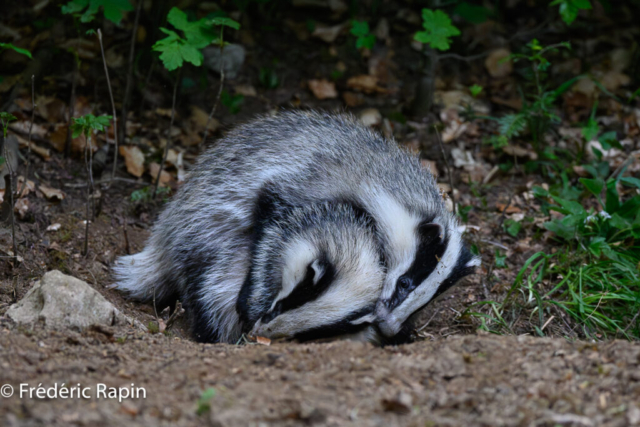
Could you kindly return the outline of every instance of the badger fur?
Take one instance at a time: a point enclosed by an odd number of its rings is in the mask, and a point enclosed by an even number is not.
[[[326,203],[296,207],[285,205],[267,187],[258,194],[254,214],[256,221],[249,235],[237,239],[245,246],[235,245],[249,261],[238,264],[229,256],[231,248],[223,253],[217,250],[218,241],[199,241],[200,247],[189,241],[173,241],[161,251],[151,242],[142,253],[121,258],[115,268],[117,287],[140,300],[165,299],[173,293],[185,302],[190,314],[193,335],[197,340],[205,342],[237,342],[242,332],[273,338],[291,338],[306,340],[338,336],[379,343],[382,339],[371,325],[373,311],[384,281],[384,270],[379,251],[379,247],[369,220],[348,205]],[[154,236],[164,227],[183,228],[172,219],[167,224],[163,218],[157,225]],[[156,275],[160,259],[171,264],[163,264],[166,278]],[[180,236],[180,230],[174,230],[176,236]]]
[[[273,117],[265,117],[234,129],[201,156],[185,184],[162,213],[143,252],[130,257],[123,257],[115,271],[118,279],[117,287],[140,299],[150,299],[154,291],[158,300],[179,296],[190,304],[196,334],[200,340],[230,342],[249,327],[263,334],[265,306],[274,311],[279,300],[270,298],[287,292],[280,276],[262,276],[258,267],[266,255],[260,252],[267,246],[254,245],[259,240],[261,196],[277,194],[277,205],[298,207],[321,206],[326,218],[332,218],[326,207],[345,209],[375,230],[360,238],[359,243],[375,238],[387,271],[379,292],[365,300],[348,299],[363,294],[350,290],[351,286],[339,281],[330,289],[352,293],[342,299],[350,303],[334,307],[332,322],[374,324],[388,338],[400,332],[413,314],[461,278],[471,273],[480,262],[465,247],[455,217],[447,211],[432,175],[421,167],[418,158],[399,148],[394,141],[386,139],[362,126],[352,116],[305,112],[289,112]],[[272,224],[277,224],[300,208],[266,209],[277,218]],[[363,315],[371,297],[377,301],[374,314]],[[356,252],[342,250],[343,262],[352,262]],[[323,266],[312,262],[310,274],[315,278]],[[356,237],[367,228],[351,222]],[[276,245],[274,251],[282,258],[284,246]],[[320,328],[326,326],[325,320],[313,319]],[[263,288],[272,290],[266,293],[251,293]],[[330,230],[329,222],[324,222],[326,231]],[[208,325],[206,331],[198,330],[203,325]],[[276,281],[267,284],[266,277]]]

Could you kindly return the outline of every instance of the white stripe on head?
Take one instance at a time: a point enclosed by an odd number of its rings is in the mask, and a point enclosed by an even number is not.
[[[397,279],[410,268],[414,260],[419,241],[416,230],[421,220],[418,216],[412,214],[394,198],[386,192],[379,192],[374,189],[367,191],[370,196],[366,201],[367,208],[375,218],[379,228],[385,239],[388,269],[384,287],[380,299],[387,299],[391,297],[395,289]]]

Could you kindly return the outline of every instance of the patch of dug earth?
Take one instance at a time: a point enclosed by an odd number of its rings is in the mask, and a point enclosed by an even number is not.
[[[121,329],[114,335],[104,328],[85,332],[25,330],[5,321],[0,324],[0,383],[13,385],[14,396],[1,399],[0,416],[3,425],[206,425],[225,426],[248,425],[400,425],[511,426],[532,425],[617,426],[640,425],[640,345],[622,341],[597,344],[527,337],[461,336],[397,347],[377,348],[364,343],[344,342],[313,344],[274,343],[270,346],[249,345],[245,346],[202,344],[160,334],[150,335],[131,329]],[[28,383],[31,387],[60,385],[89,387],[89,399],[59,399],[19,397],[20,383]],[[131,389],[131,383],[146,390],[146,398],[124,400],[96,398],[97,384]],[[202,400],[204,389],[214,388],[214,396]]]

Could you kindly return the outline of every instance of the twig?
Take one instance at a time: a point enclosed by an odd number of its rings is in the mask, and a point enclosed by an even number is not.
[[[90,213],[90,209],[92,196],[94,189],[94,185],[92,173],[92,155],[91,136],[90,132],[85,144],[85,162],[88,175],[87,201],[86,210],[86,225],[85,229],[84,256],[88,256],[89,225],[91,217]]]
[[[115,149],[114,156],[113,168],[111,178],[115,176],[117,164],[118,154],[118,141],[117,120],[115,104],[107,66],[103,44],[102,40],[102,36],[101,29],[97,30],[98,39],[100,44],[105,74],[111,102],[113,118],[114,136]],[[108,131],[106,137],[108,141]]]
[[[146,186],[149,184],[146,182],[141,182],[134,180],[120,177],[116,177],[114,180],[119,182],[123,182],[129,184]],[[87,183],[65,183],[64,186],[70,188],[82,188],[88,185]],[[95,183],[95,184],[100,185],[110,182],[110,180],[103,180]]]
[[[436,126],[433,127],[437,135],[439,144],[441,150],[447,173],[449,180],[449,184],[451,188],[451,196],[453,204],[453,210],[454,216],[457,212],[454,187],[453,182],[453,178],[447,157],[444,148],[441,136]]]
[[[173,324],[177,319],[185,313],[185,309],[182,306],[180,300],[176,301],[176,305],[174,311],[171,315],[167,321],[166,325],[165,330],[168,330]]]
[[[626,334],[628,330],[629,330],[631,326],[637,319],[640,314],[640,311],[638,311],[634,316],[629,323],[625,328],[623,332],[624,333]]]
[[[78,76],[80,72],[79,68],[78,59],[75,55],[74,58],[74,70],[72,74],[72,83],[70,99],[69,104],[69,114],[67,126],[67,133],[64,152],[65,158],[69,157],[71,153],[71,149],[72,133],[71,129],[72,119],[75,112],[75,108],[76,88]]]
[[[171,129],[173,125],[175,116],[175,108],[178,88],[180,80],[180,73],[181,69],[179,69],[174,87],[173,96],[172,107],[172,111],[171,115],[170,124],[167,134],[167,141],[165,147],[163,158],[159,168],[155,183],[154,191],[151,199],[155,199],[159,185],[160,181],[161,174],[164,168],[165,162],[166,162],[171,141]]]
[[[5,183],[8,184],[8,188],[5,184],[5,195],[7,191],[9,193],[10,213],[12,236],[12,246],[14,259],[17,259],[18,254],[17,251],[15,226],[14,197],[13,184],[15,180],[14,173],[8,154],[6,140],[4,137],[4,143],[3,143],[5,163],[10,173],[5,177]]]
[[[484,53],[473,55],[467,56],[463,56],[458,54],[452,53],[443,54],[439,55],[439,60],[448,59],[454,59],[467,62],[471,62],[475,60],[480,59],[484,57],[489,55],[490,52],[482,52]]]
[[[28,149],[26,161],[26,169],[24,182],[22,188],[17,193],[19,194],[18,198],[22,198],[24,190],[28,187],[28,181],[30,165],[31,153],[31,141],[32,131],[34,123],[35,108],[34,87],[34,75],[31,76],[32,90],[32,110],[31,121],[28,134]]]
[[[542,332],[555,317],[555,315],[552,315],[544,324],[541,328],[540,331]]]
[[[209,115],[205,128],[203,138],[200,145],[204,145],[205,142],[208,135],[208,128],[212,119],[214,116],[219,103],[224,85],[225,74],[224,73],[224,57],[223,53],[224,49],[223,34],[223,30],[224,26],[220,26],[220,79],[218,93],[212,109]]]
[[[128,62],[127,77],[121,112],[121,117],[123,121],[121,124],[120,139],[124,143],[126,136],[127,118],[133,78],[133,71],[135,47],[139,22],[140,13],[143,0],[138,0],[132,33]],[[118,154],[116,150],[116,157]]]
[[[123,215],[122,220],[123,226],[123,230],[125,245],[125,250],[127,254],[128,255],[132,254],[131,253],[130,245],[127,230],[126,218]]]

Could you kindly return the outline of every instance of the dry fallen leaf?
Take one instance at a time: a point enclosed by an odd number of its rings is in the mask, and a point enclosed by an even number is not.
[[[536,152],[519,146],[513,145],[508,145],[502,148],[504,153],[514,156],[519,157],[528,157],[532,160],[537,160],[538,156]]]
[[[504,212],[506,208],[506,214],[519,213],[523,211],[519,208],[515,206],[511,205],[507,206],[507,204],[501,203],[496,203],[496,208],[497,208],[499,212]]]
[[[47,200],[56,200],[60,201],[64,200],[65,196],[63,192],[61,190],[50,187],[44,184],[39,184],[38,189],[40,190]]]
[[[327,26],[324,24],[317,23],[313,32],[312,36],[320,39],[328,43],[333,43],[340,34],[344,28],[344,24],[341,24],[333,26]]]
[[[386,90],[377,86],[378,80],[375,76],[367,75],[363,74],[349,78],[347,82],[347,86],[352,89],[368,93],[378,92],[385,93]]]
[[[128,172],[133,175],[137,177],[141,177],[144,172],[144,155],[138,146],[120,146],[119,149],[120,154],[125,158],[125,164]]]
[[[315,80],[309,80],[308,83],[309,88],[312,92],[316,98],[321,100],[325,99],[338,98],[338,93],[335,87],[335,83],[329,81],[325,79]]]
[[[59,99],[52,97],[40,96],[36,101],[36,109],[39,115],[50,123],[58,123],[66,120],[65,119],[67,108],[66,103]]]
[[[344,91],[342,96],[345,103],[348,107],[356,107],[364,104],[365,102],[364,96],[362,94],[351,92],[346,91],[345,93]]]
[[[235,87],[235,93],[239,95],[242,95],[248,97],[255,97],[257,96],[257,92],[254,86],[248,85],[238,85],[236,86]]]
[[[14,210],[18,215],[23,220],[28,212],[30,206],[27,198],[21,198],[16,201],[14,206]]]
[[[164,187],[168,187],[173,178],[170,173],[165,170],[163,170],[160,176],[160,186]],[[152,182],[155,183],[158,172],[160,167],[158,163],[154,162],[149,164],[149,173],[152,178]]]
[[[24,185],[24,181],[25,181],[23,176],[18,176],[17,181],[18,182],[17,189],[17,193],[22,195],[23,197],[29,194],[30,193],[35,191],[35,185],[34,181],[30,180],[27,180],[26,187]]]
[[[487,70],[492,77],[497,78],[505,77],[511,74],[513,70],[513,65],[511,60],[505,60],[511,53],[508,49],[500,48],[500,49],[493,50],[485,60],[485,66]]]
[[[56,231],[60,230],[61,226],[61,224],[59,223],[55,223],[50,225],[46,228],[46,231]]]
[[[50,149],[36,145],[33,141],[29,144],[28,139],[23,137],[19,135],[16,135],[18,139],[21,148],[27,148],[30,144],[31,151],[43,158],[45,161],[49,161],[51,157]]]
[[[262,345],[269,346],[271,345],[271,341],[269,338],[258,336],[256,336],[255,339],[256,339],[256,343]]]
[[[192,123],[196,131],[200,132],[204,131],[208,123],[208,128],[209,132],[214,132],[220,125],[217,119],[213,118],[213,116],[209,122],[209,115],[202,109],[196,106],[191,106],[191,115],[189,119]]]

